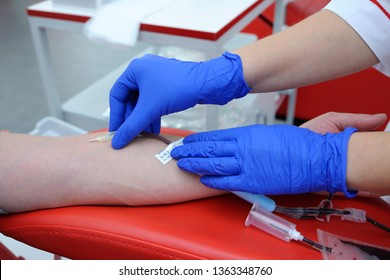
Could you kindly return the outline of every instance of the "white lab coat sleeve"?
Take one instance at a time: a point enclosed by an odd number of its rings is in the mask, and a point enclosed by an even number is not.
[[[330,10],[338,15],[342,18],[357,32],[370,48],[376,56],[380,62],[380,63],[374,66],[378,70],[390,77],[390,0],[332,0],[324,9]]]

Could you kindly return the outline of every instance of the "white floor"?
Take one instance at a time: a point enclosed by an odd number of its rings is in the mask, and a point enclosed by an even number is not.
[[[22,257],[27,260],[53,260],[57,257],[56,256],[52,254],[35,248],[27,245],[25,244],[3,235],[0,235],[0,242],[4,245],[17,257]]]

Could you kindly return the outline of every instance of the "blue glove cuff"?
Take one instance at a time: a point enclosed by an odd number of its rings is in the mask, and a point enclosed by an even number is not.
[[[336,134],[332,134],[328,133],[325,135],[327,144],[327,148],[326,157],[328,159],[327,166],[326,182],[328,191],[332,193],[339,191],[343,192],[347,198],[351,198],[356,197],[357,191],[348,190],[346,183],[347,162],[348,150],[348,146],[349,140],[352,134],[358,130],[355,128],[347,127],[343,132]]]
[[[244,78],[243,68],[242,63],[241,57],[239,55],[227,52],[225,52],[222,56],[228,59],[232,62],[233,66],[233,76],[231,82],[231,86],[236,89],[234,98],[237,99],[243,97],[247,94],[248,94],[251,89],[247,84]]]

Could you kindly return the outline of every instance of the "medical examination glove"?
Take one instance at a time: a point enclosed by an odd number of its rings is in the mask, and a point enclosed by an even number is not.
[[[199,133],[188,136],[184,139],[184,145],[172,149],[171,156],[178,160],[178,165],[181,169],[201,175],[201,182],[209,187],[223,190],[248,192],[268,195],[275,194],[292,194],[322,191],[336,192],[341,191],[348,197],[354,196],[355,192],[347,190],[346,180],[347,153],[349,138],[356,128],[348,128],[342,132],[335,134],[329,133],[322,135],[305,128],[301,128],[289,125],[253,125],[245,127]]]
[[[192,62],[166,58],[154,55],[147,55],[133,60],[125,71],[115,83],[110,92],[110,116],[109,131],[117,131],[112,141],[113,148],[120,149],[129,143],[134,137],[147,128],[151,129],[155,133],[159,132],[160,117],[166,115],[188,109],[198,104],[225,104],[233,99],[242,97],[250,91],[244,79],[241,58],[237,55],[225,52],[222,56],[203,62]]]

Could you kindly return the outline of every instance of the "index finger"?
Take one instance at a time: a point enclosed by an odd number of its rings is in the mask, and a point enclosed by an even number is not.
[[[206,132],[201,132],[193,134],[190,135],[184,138],[183,142],[184,144],[189,143],[197,142],[210,141],[217,141],[228,140],[232,138],[232,134],[231,129],[226,129],[224,130],[218,130]]]
[[[156,121],[159,117],[154,115],[153,110],[149,110],[149,108],[146,108],[137,103],[133,111],[129,116],[117,130],[112,140],[112,147],[115,149],[120,149],[127,145],[131,141],[139,134],[144,131],[150,126],[156,126]]]
[[[126,118],[126,113],[129,105],[133,107],[136,105],[133,105],[137,102],[138,90],[133,84],[127,84],[123,82],[123,77],[121,76],[114,84],[110,91],[109,100],[110,111],[109,130],[112,131],[116,131],[122,125]]]

